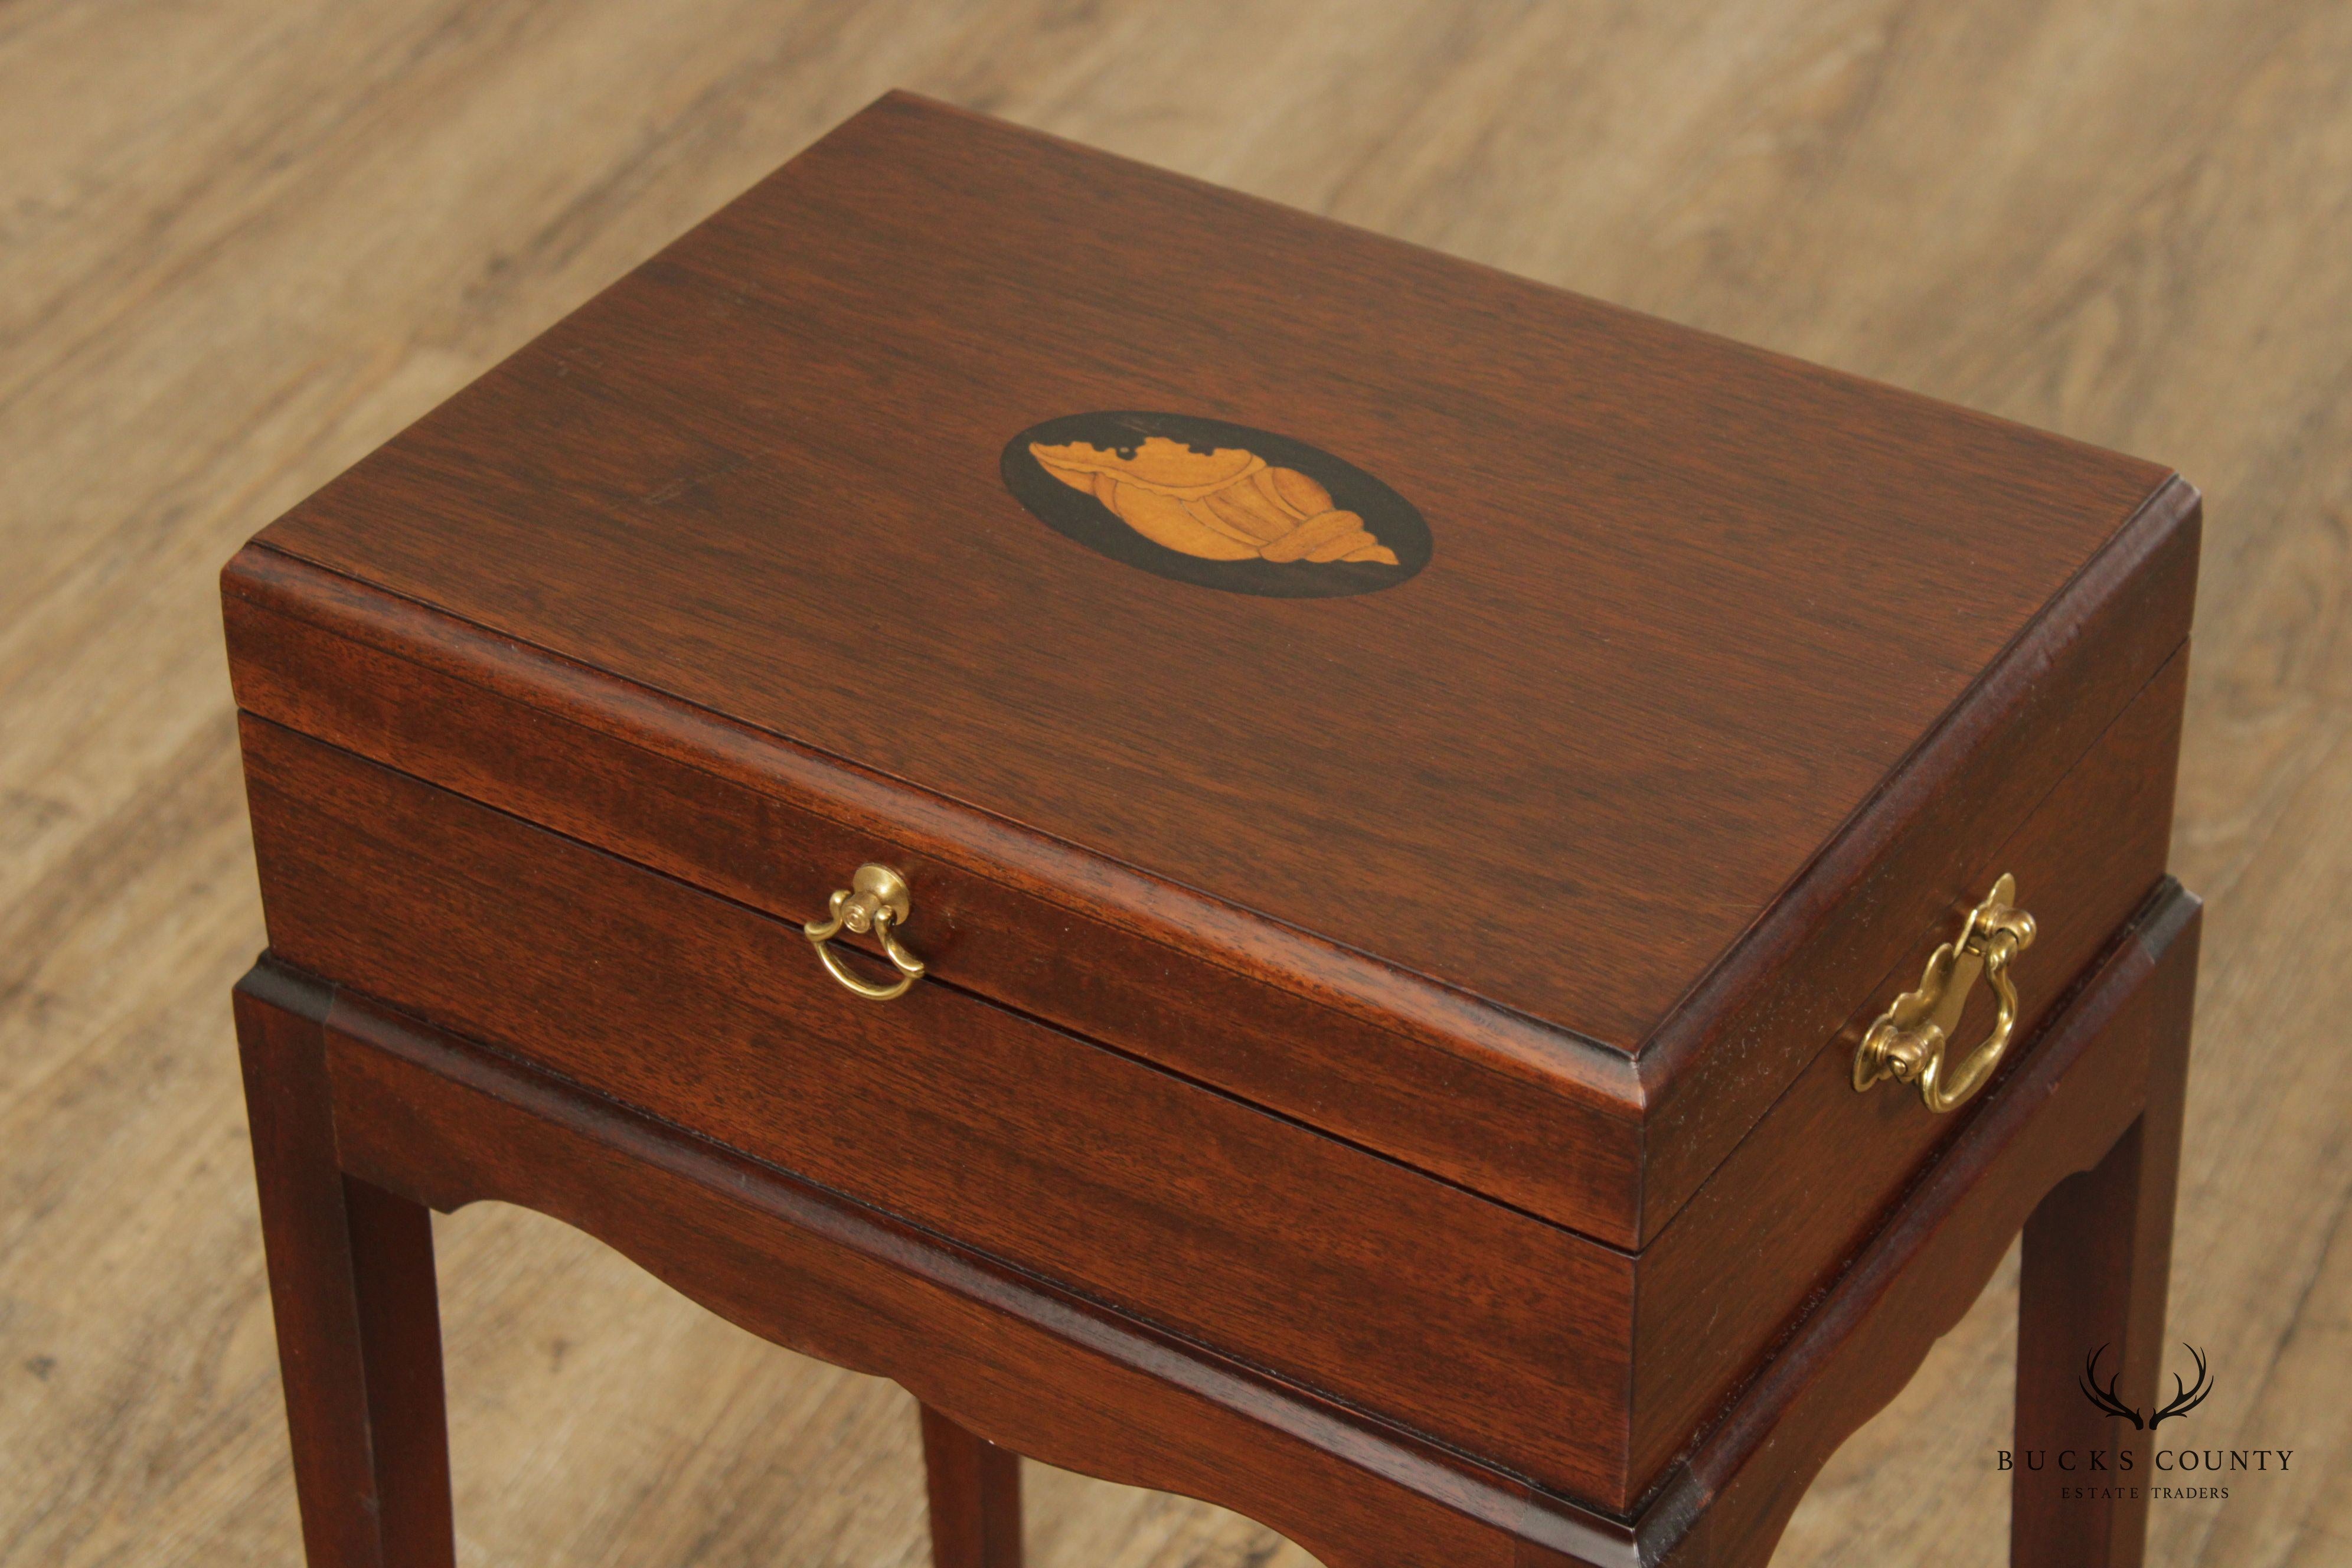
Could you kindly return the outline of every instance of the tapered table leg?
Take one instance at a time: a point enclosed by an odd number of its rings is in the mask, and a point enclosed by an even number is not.
[[[921,1426],[927,1475],[934,1568],[1022,1568],[1022,1531],[1018,1456],[971,1434],[929,1405],[921,1406]]]
[[[2158,1407],[2189,1039],[2188,994],[2184,988],[2178,1015],[2155,1023],[2147,1109],[2097,1166],[2061,1183],[2039,1205],[2023,1233],[2011,1530],[2011,1568],[2136,1568],[2143,1562],[2148,1486],[2164,1482],[2151,1466],[2157,1437],[2127,1417],[2110,1414],[2083,1391],[2095,1356],[2097,1386],[2146,1420]]]
[[[317,995],[265,966],[238,985],[236,1007],[269,1279],[306,1552],[310,1568],[454,1568],[454,1552],[440,1345],[429,1215],[423,1207],[342,1174],[336,1161]]]

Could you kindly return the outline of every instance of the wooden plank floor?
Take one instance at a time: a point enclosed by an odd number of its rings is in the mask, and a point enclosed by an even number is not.
[[[2175,464],[2208,490],[2209,523],[2176,868],[2211,900],[2174,1287],[2174,1336],[2207,1349],[2217,1387],[2182,1441],[2295,1450],[2288,1476],[2228,1477],[2229,1500],[2158,1503],[2153,1562],[2238,1568],[2352,1563],[2352,8],[2335,0],[1843,0],[1654,4],[856,4],[852,0],[302,5],[16,0],[0,25],[0,1565],[290,1563],[298,1541],[225,991],[263,942],[241,813],[212,573],[251,531],[862,103],[897,83],[1519,272]],[[553,1223],[484,1207],[442,1224],[463,1561],[487,1564],[901,1564],[925,1561],[912,1413],[896,1390],[795,1360],[719,1324]],[[1997,1283],[1902,1401],[1842,1453],[1796,1519],[1780,1563],[1993,1564],[2003,1557],[2012,1271]],[[1033,1552],[1048,1568],[1298,1564],[1297,1549],[1204,1506],[1035,1471]]]

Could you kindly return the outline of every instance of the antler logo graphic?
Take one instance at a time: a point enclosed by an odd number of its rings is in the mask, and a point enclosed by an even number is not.
[[[2199,1349],[2184,1344],[2197,1364],[2199,1376],[2193,1384],[2187,1384],[2175,1373],[2176,1394],[2173,1399],[2144,1420],[2137,1409],[2123,1402],[2117,1392],[2120,1370],[2102,1387],[2096,1377],[2098,1363],[2107,1347],[2105,1343],[2088,1356],[2078,1385],[2095,1406],[2117,1418],[2129,1420],[2135,1429],[2154,1430],[2163,1420],[2186,1414],[2203,1402],[2212,1390],[2206,1360]]]

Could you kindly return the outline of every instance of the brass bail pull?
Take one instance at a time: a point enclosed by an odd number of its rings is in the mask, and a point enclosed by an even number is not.
[[[1970,915],[1958,936],[1932,953],[1918,988],[1903,994],[1873,1023],[1857,1049],[1852,1079],[1856,1091],[1864,1091],[1886,1078],[1916,1084],[1930,1112],[1948,1113],[1973,1096],[1993,1074],[2010,1044],[2018,1016],[2018,996],[2008,971],[2011,961],[2035,940],[2035,921],[2015,904],[2013,877],[2004,873]],[[1987,1037],[1955,1066],[1949,1055],[1950,1038],[1979,973],[1990,983],[1997,1002],[1997,1017]]]
[[[904,924],[911,910],[910,894],[905,879],[890,868],[868,862],[855,872],[851,889],[833,891],[826,919],[806,922],[802,930],[827,972],[843,986],[860,997],[883,1003],[902,996],[926,972],[926,965],[901,944],[891,928]],[[889,984],[877,984],[857,976],[828,942],[845,928],[852,932],[875,935],[898,975]]]

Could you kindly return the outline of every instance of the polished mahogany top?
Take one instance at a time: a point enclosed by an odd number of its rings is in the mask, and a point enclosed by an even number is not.
[[[2168,479],[2167,469],[1800,363],[914,98],[894,94],[828,136],[270,527],[263,544],[1035,831],[1618,1052],[1636,1053]],[[1139,409],[1207,423],[1134,424],[1132,455],[1069,437],[1113,428],[1071,416]]]

